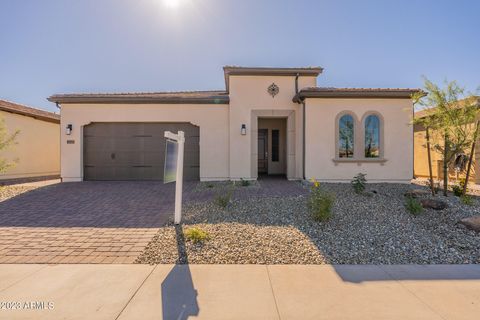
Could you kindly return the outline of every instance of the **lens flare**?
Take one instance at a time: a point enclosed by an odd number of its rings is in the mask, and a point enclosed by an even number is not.
[[[172,8],[176,8],[181,4],[181,0],[163,0],[164,5],[167,7]]]

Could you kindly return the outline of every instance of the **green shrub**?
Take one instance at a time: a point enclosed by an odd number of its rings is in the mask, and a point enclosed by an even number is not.
[[[416,198],[410,197],[406,197],[405,208],[413,215],[418,215],[422,213],[424,209],[423,208],[421,204]]]
[[[227,207],[231,200],[232,195],[232,191],[231,188],[230,188],[225,191],[222,191],[222,193],[217,194],[215,198],[215,203],[219,206],[224,209]]]
[[[185,234],[186,239],[191,241],[194,243],[201,243],[205,241],[210,239],[210,235],[205,231],[197,227],[191,227],[184,231],[184,236]]]
[[[470,195],[464,194],[466,195],[462,195],[461,194],[460,199],[463,204],[471,206],[474,205],[474,201],[472,197]]]
[[[461,180],[460,178],[458,185],[456,185],[452,186],[452,190],[455,196],[460,197],[464,195],[463,189],[465,185],[465,180],[463,177]]]
[[[214,187],[213,183],[207,183],[206,186],[208,188],[214,188]]]
[[[463,187],[462,187],[459,185],[454,185],[453,187],[452,185],[452,190],[455,196],[460,197],[463,195]]]
[[[323,190],[317,182],[315,182],[311,189],[311,191],[308,200],[308,209],[313,218],[318,221],[327,221],[331,218],[332,212],[332,208],[335,200],[335,196]]]
[[[358,173],[353,179],[351,182],[352,185],[354,190],[357,194],[359,194],[363,193],[366,187],[366,183],[367,181],[365,177],[366,177],[366,174],[360,173]]]
[[[241,186],[245,187],[250,186],[251,182],[248,180],[240,179],[240,182]]]

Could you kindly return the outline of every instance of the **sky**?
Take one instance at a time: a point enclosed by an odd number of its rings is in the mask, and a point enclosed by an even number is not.
[[[447,79],[456,81],[470,91],[477,89],[480,84],[480,18],[480,1],[412,0],[392,1],[324,0],[56,0],[0,0],[0,98],[51,111],[58,109],[45,98],[56,93],[113,92],[141,92],[224,89],[223,65],[282,67],[321,66],[325,71],[318,79],[318,86],[353,87],[422,87],[422,76],[439,83]]]

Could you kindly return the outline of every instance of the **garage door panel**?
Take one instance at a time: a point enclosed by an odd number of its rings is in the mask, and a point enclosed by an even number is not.
[[[89,149],[100,150],[98,151],[105,150],[111,150],[113,147],[113,141],[110,140],[112,139],[106,139],[93,136],[85,136],[84,139],[84,144],[89,146]]]
[[[184,165],[184,180],[199,180],[199,128],[188,123],[94,123],[84,127],[84,180],[163,180],[163,175],[165,152],[165,144],[164,131],[176,132],[180,130],[184,131],[186,135]]]
[[[138,139],[138,142],[142,144],[146,150],[152,150],[164,152],[165,146],[165,139],[163,136],[162,138],[158,137],[152,137],[148,138]]]

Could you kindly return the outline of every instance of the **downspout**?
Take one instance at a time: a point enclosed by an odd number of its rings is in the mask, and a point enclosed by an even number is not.
[[[59,154],[60,162],[60,181],[63,182],[63,179],[61,171],[61,164],[62,146],[62,124],[60,121],[60,133],[59,138],[60,142],[59,144],[59,148],[60,156]],[[61,108],[59,103],[57,102],[55,102],[56,106],[60,111],[61,114]]]
[[[295,79],[295,92],[297,99],[297,103],[301,103],[303,108],[302,109],[302,120],[303,126],[302,124],[303,129],[302,136],[303,134],[302,141],[302,177],[304,181],[305,179],[305,168],[306,158],[305,160],[306,152],[306,140],[305,142],[306,136],[306,130],[305,126],[306,122],[306,105],[304,100],[299,100],[298,95],[299,91],[298,86],[299,73],[297,73]]]

